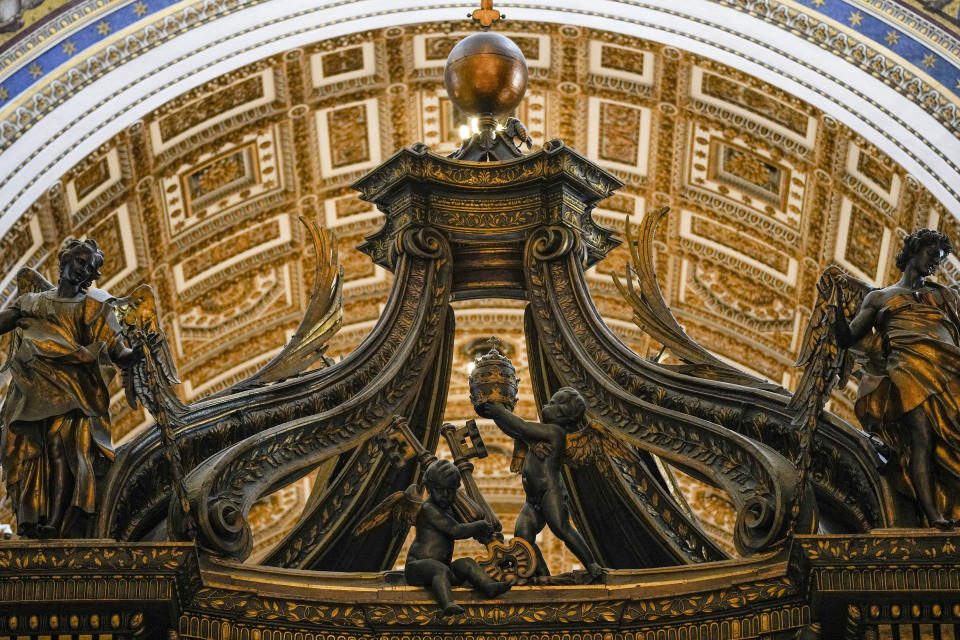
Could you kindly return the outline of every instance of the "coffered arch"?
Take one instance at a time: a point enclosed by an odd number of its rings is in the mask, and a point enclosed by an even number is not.
[[[10,228],[28,206],[65,171],[114,134],[177,95],[250,62],[313,41],[376,28],[461,18],[471,2],[395,2],[386,8],[376,1],[296,3],[270,0],[244,2],[173,3],[155,14],[153,3],[141,3],[131,9],[138,19],[111,14],[109,1],[72,22],[69,16],[7,49],[4,91],[8,94],[0,107],[0,148],[16,163],[0,181],[0,233]],[[926,71],[862,34],[799,4],[755,3],[739,4],[694,0],[677,9],[673,3],[599,0],[586,8],[576,0],[557,0],[549,5],[517,0],[501,5],[512,20],[578,25],[638,36],[701,54],[742,70],[805,99],[858,132],[905,167],[954,213],[960,208],[955,186],[960,183],[953,158],[960,157],[955,95],[944,85],[948,53],[955,38],[904,18],[900,30],[913,23],[923,33],[936,33],[937,50],[928,54],[940,68]],[[100,41],[65,61],[51,52],[77,49],[60,31],[77,28],[96,17]]]
[[[101,285],[118,293],[144,280],[157,287],[188,401],[216,391],[249,374],[276,353],[300,320],[313,273],[299,214],[317,219],[337,234],[345,274],[345,325],[330,348],[334,357],[346,353],[370,331],[386,296],[391,277],[354,248],[379,226],[379,214],[350,191],[349,184],[402,146],[421,140],[440,153],[454,151],[460,118],[442,92],[442,63],[456,39],[475,30],[458,9],[454,20],[416,21],[416,17],[449,15],[452,9],[425,8],[352,15],[363,2],[326,7],[327,27],[259,22],[209,45],[206,67],[187,54],[169,66],[151,56],[158,69],[54,136],[38,120],[3,153],[28,162],[2,189],[19,180],[39,189],[0,239],[0,306],[16,296],[11,274],[25,264],[54,275],[56,247],[68,235],[94,235],[109,255]],[[858,119],[844,119],[815,91],[784,91],[790,80],[759,63],[755,75],[742,70],[743,57],[678,32],[653,28],[630,36],[624,19],[615,30],[591,27],[614,19],[553,10],[544,13],[513,6],[500,30],[518,42],[531,68],[531,87],[518,112],[538,144],[557,136],[624,180],[626,187],[595,210],[597,221],[620,230],[654,206],[670,203],[675,212],[658,237],[658,271],[667,299],[692,337],[738,366],[790,387],[796,346],[819,272],[832,261],[877,284],[889,279],[898,236],[917,226],[938,226],[960,243],[953,199],[912,164],[911,156]],[[464,419],[473,413],[466,397],[466,366],[476,339],[495,332],[517,349],[517,366],[524,379],[522,308],[510,300],[458,302],[457,374],[452,381],[449,419]],[[653,357],[658,350],[633,323],[608,271],[623,272],[628,253],[621,248],[589,273],[594,299],[609,324],[639,353]],[[261,505],[263,540],[272,539],[294,519],[276,512],[306,500],[307,488],[297,485]],[[120,393],[114,397],[115,439],[121,442],[150,423],[146,416],[125,410]],[[117,78],[111,70],[49,113],[84,113],[73,99],[101,100],[100,82]],[[28,168],[59,144],[67,155],[31,178]],[[276,25],[275,41],[238,46],[237,38],[258,37]],[[849,418],[849,395],[840,394],[834,407]],[[960,262],[949,263],[946,277],[960,277]],[[521,398],[522,411],[534,412],[530,393]],[[510,503],[509,479],[496,477]],[[505,444],[488,423],[485,437]]]

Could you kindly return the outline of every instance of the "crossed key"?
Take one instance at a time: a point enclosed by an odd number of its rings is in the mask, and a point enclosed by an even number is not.
[[[516,537],[505,544],[500,520],[482,495],[472,475],[474,467],[470,460],[485,458],[488,454],[475,420],[470,419],[462,428],[446,422],[441,426],[441,433],[447,442],[454,459],[454,463],[460,472],[463,488],[458,494],[454,509],[464,521],[473,521],[482,518],[491,524],[494,533],[487,539],[480,541],[487,547],[487,555],[477,559],[478,565],[496,580],[509,580],[524,584],[532,580],[537,566],[537,558],[533,547],[526,541]],[[426,449],[410,430],[408,420],[396,415],[385,433],[378,436],[378,444],[393,465],[400,465],[416,456],[422,472],[437,460],[437,456]]]
[[[422,471],[424,470],[437,459],[436,455],[426,449],[409,428],[409,420],[402,416],[394,416],[385,433],[379,436],[377,440],[385,454],[393,465],[399,466],[410,459],[416,457]]]
[[[477,426],[476,420],[468,419],[463,427],[458,427],[446,422],[441,428],[441,433],[446,440],[453,456],[455,464],[462,460],[474,458],[481,459],[487,457],[488,453]]]

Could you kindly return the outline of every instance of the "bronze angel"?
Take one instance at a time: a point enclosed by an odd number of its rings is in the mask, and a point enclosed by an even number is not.
[[[895,262],[903,275],[894,285],[877,289],[830,266],[819,280],[817,304],[806,331],[798,365],[808,365],[792,402],[801,425],[801,472],[809,468],[810,447],[818,413],[836,384],[845,385],[857,357],[863,364],[855,412],[865,430],[876,434],[898,454],[900,472],[894,482],[902,492],[913,497],[930,526],[950,530],[960,518],[960,299],[956,290],[928,280],[953,249],[948,237],[936,230],[922,229],[907,236]]]
[[[86,535],[86,526],[97,505],[96,478],[104,464],[114,459],[110,430],[108,386],[118,365],[123,369],[130,404],[148,399],[147,381],[154,385],[178,382],[172,358],[156,316],[156,303],[151,289],[144,284],[126,298],[118,299],[90,286],[99,277],[104,257],[94,240],[70,240],[59,254],[59,281],[55,286],[30,267],[20,270],[17,279],[19,297],[0,314],[0,333],[13,332],[5,367],[11,373],[10,384],[2,407],[2,464],[20,535],[28,537],[73,537]],[[151,408],[156,405],[156,394],[150,398]]]

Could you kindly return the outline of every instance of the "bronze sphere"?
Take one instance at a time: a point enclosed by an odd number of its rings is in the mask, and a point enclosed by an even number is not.
[[[496,33],[482,32],[468,36],[456,44],[447,58],[444,76],[444,82],[448,95],[452,102],[468,115],[475,116],[484,115],[501,116],[510,114],[520,103],[525,93],[528,74],[526,61],[519,47],[511,39]]]

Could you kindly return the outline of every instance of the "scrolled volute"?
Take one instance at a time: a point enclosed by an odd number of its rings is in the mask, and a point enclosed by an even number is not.
[[[778,540],[772,539],[779,536],[774,525],[778,520],[776,507],[772,499],[759,495],[753,495],[743,503],[739,511],[736,525],[735,536],[740,547],[754,551],[761,551]]]
[[[415,227],[406,230],[398,238],[398,251],[408,253],[416,257],[426,260],[432,260],[441,258],[447,243],[445,236],[432,227]]]
[[[804,504],[806,515],[813,501],[812,492],[798,500],[798,478],[794,464],[771,448],[709,420],[648,401],[636,394],[650,382],[623,368],[615,377],[598,363],[616,359],[615,349],[627,347],[613,345],[590,299],[581,261],[568,249],[575,243],[560,241],[561,232],[543,231],[530,238],[527,245],[525,268],[529,298],[540,341],[559,385],[577,387],[587,400],[588,410],[599,422],[630,445],[649,452],[724,489],[730,495],[738,514],[734,540],[741,553],[749,554],[768,549],[784,542],[788,531],[790,506],[795,502]],[[674,400],[683,403],[681,394]]]
[[[207,539],[216,539],[216,546],[232,555],[247,555],[252,547],[252,531],[242,511],[242,506],[234,500],[220,497],[212,501],[208,509],[200,511],[200,529]]]
[[[567,227],[558,225],[546,225],[532,233],[528,241],[529,252],[539,261],[548,261],[556,259],[573,251],[582,254],[582,243],[579,236]]]
[[[240,441],[203,462],[187,477],[187,489],[192,510],[197,513],[200,545],[208,553],[243,560],[252,550],[252,538],[247,514],[257,499],[303,477],[318,465],[331,458],[357,449],[388,428],[392,416],[415,400],[420,391],[422,379],[438,352],[446,319],[451,286],[450,247],[444,236],[430,229],[411,228],[404,231],[400,270],[387,309],[364,344],[330,369],[338,374],[325,379],[319,386],[332,389],[331,384],[353,390],[348,396],[318,413],[277,424]],[[176,511],[170,510],[167,530],[174,539],[184,535]]]
[[[326,460],[356,447],[383,431],[387,425],[386,421],[365,425],[349,425],[341,427],[341,420],[349,421],[349,416],[335,410],[313,418],[303,419],[280,425],[261,435],[242,441],[217,455],[188,477],[188,493],[192,509],[198,520],[198,542],[203,550],[214,555],[243,560],[251,553],[253,540],[248,515],[255,501],[270,491],[295,481]],[[179,512],[171,507],[168,524],[168,533],[173,539],[183,538],[183,529]]]

